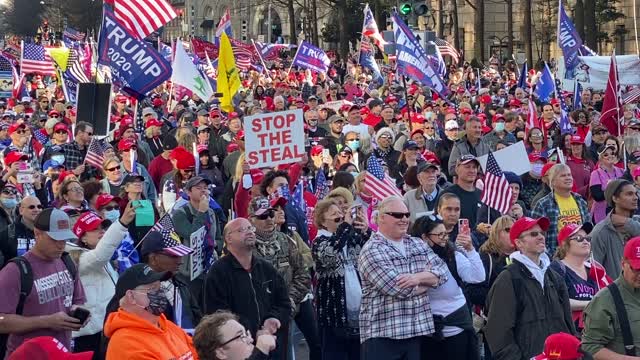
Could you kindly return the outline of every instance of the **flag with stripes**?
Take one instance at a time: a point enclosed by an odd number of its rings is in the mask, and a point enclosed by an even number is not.
[[[0,55],[0,71],[12,71],[13,69],[13,65],[10,59],[1,54]]]
[[[486,168],[484,179],[484,186],[481,201],[488,206],[498,211],[502,214],[506,214],[511,208],[512,190],[507,180],[499,166],[492,152],[489,152],[487,159]]]
[[[30,43],[23,43],[21,66],[21,73],[26,74],[35,73],[43,75],[55,75],[56,71],[54,67],[53,61],[43,46]]]
[[[95,139],[97,138],[92,138],[92,139],[86,153],[84,162],[94,166],[97,168],[101,169],[104,161],[104,146],[101,140]]]
[[[68,67],[66,73],[70,75],[74,79],[75,79],[77,83],[86,83],[91,82],[85,71],[85,68],[80,59],[79,52],[77,49],[72,49],[69,58],[68,63]]]
[[[447,72],[447,67],[442,55],[438,46],[435,46],[435,52],[436,52],[435,56],[427,56],[430,58],[433,69],[436,70],[439,75],[443,78],[444,78]],[[435,45],[435,43],[433,42],[429,42],[433,45]]]
[[[280,52],[283,50],[289,50],[297,46],[293,44],[275,44],[267,43],[255,42],[255,46],[257,51],[264,61],[272,61],[280,58]]]
[[[23,85],[25,75],[23,74],[18,74],[17,70],[14,66],[12,69],[13,86],[12,93],[12,97],[17,99],[21,99],[23,97],[28,96],[28,93]]]
[[[228,7],[225,12],[221,18],[216,30],[215,39],[216,37],[216,43],[218,43],[218,40],[222,33],[226,33],[229,38],[233,38],[232,29],[232,25],[230,17],[230,11]]]
[[[65,44],[70,45],[68,44],[72,44],[75,42],[80,42],[84,40],[86,34],[69,27],[67,27],[63,32],[63,40]]]
[[[329,191],[329,188],[327,182],[326,176],[323,169],[319,169],[317,172],[316,178],[315,195],[317,199],[324,199],[327,195]]]
[[[390,196],[401,196],[401,192],[395,185],[395,181],[388,175],[384,171],[380,162],[382,160],[372,155],[367,162],[367,171],[364,182],[364,189],[370,193],[373,197],[379,201],[381,201]]]
[[[301,210],[301,211],[306,213],[306,203],[304,199],[304,180],[300,180],[296,186],[293,193],[291,197],[291,202],[293,206]]]
[[[459,62],[461,55],[450,43],[443,39],[437,38],[436,37],[435,42],[435,43],[439,50],[441,54],[441,56],[451,56],[452,59],[454,64],[460,63]]]
[[[379,30],[373,14],[368,4],[366,4],[364,10],[364,19],[363,26],[362,35],[371,38],[378,48],[382,51],[384,46],[385,42]]]
[[[372,78],[372,83],[379,84],[375,87],[381,86],[384,81],[378,65],[375,60],[374,53],[374,49],[369,39],[364,37],[360,43],[360,52],[359,63],[364,67],[370,69],[373,75]]]
[[[562,94],[561,89],[561,80],[556,78],[556,98],[559,100],[561,108],[560,126],[561,134],[573,134],[574,131],[570,122],[569,117],[569,110],[566,103],[565,98]]]
[[[623,94],[623,98],[622,100],[623,104],[627,104],[634,103],[639,97],[640,99],[640,87],[635,87]]]
[[[109,0],[104,2],[113,5],[115,16],[118,21],[133,34],[140,39],[144,39],[149,35],[172,20],[177,17],[177,14],[171,5],[166,0]]]
[[[579,81],[575,80],[574,81],[574,85],[573,110],[581,109],[582,107],[582,102],[581,97],[582,91],[582,87]]]
[[[181,257],[192,253],[193,249],[182,244],[180,238],[175,231],[175,227],[169,212],[159,219],[157,223],[149,230],[158,232],[162,235],[163,245],[163,251],[175,256]],[[140,241],[144,241],[148,234]]]

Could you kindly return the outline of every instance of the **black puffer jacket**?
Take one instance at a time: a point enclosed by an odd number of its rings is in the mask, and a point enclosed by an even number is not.
[[[488,295],[485,309],[488,313],[488,319],[484,332],[491,351],[495,360],[526,360],[530,359],[543,351],[545,339],[550,335],[559,332],[575,334],[570,308],[568,293],[564,280],[550,268],[544,273],[544,290],[526,266],[517,260],[513,260],[512,264],[500,273]]]

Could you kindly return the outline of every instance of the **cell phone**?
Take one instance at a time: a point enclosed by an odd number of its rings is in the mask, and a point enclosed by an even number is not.
[[[323,159],[328,159],[330,156],[330,150],[328,149],[323,149],[322,152]]]
[[[458,223],[459,229],[459,233],[462,234],[466,235],[470,235],[470,231],[469,220],[467,219],[459,219]]]
[[[352,220],[353,218],[354,220],[357,216],[357,214],[359,206],[353,206],[350,211],[351,213]]]
[[[70,316],[79,320],[81,324],[84,324],[90,315],[90,311],[86,309],[79,307],[77,307]]]

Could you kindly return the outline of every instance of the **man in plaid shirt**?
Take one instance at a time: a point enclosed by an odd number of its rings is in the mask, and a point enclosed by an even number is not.
[[[65,159],[64,164],[67,169],[72,170],[75,175],[78,176],[81,181],[84,181],[96,177],[96,171],[93,167],[84,165],[84,160],[93,135],[93,128],[91,124],[87,122],[78,122],[75,128],[74,141],[63,145]]]
[[[361,354],[365,360],[380,359],[420,359],[420,337],[434,333],[434,324],[426,288],[439,286],[447,281],[447,266],[421,239],[408,237],[409,211],[400,197],[390,197],[381,202],[376,216],[379,229],[364,246],[359,257],[359,269],[362,285],[362,297],[360,319]]]

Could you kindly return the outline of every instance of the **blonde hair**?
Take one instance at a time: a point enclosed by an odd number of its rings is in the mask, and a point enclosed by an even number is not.
[[[383,212],[388,208],[390,204],[397,201],[403,203],[404,205],[404,201],[401,197],[397,196],[390,196],[381,201],[373,212],[371,217],[373,222],[377,225],[379,225],[379,220],[381,213],[385,213]]]
[[[233,182],[234,184],[241,181],[244,174],[243,166],[245,162],[245,159],[244,152],[241,152],[237,162],[236,165],[233,178]]]
[[[190,149],[193,147],[193,143],[197,142],[197,137],[189,130],[187,131],[178,132],[176,135],[178,146],[182,146],[186,149]]]
[[[488,254],[502,255],[503,252],[502,247],[499,241],[500,233],[506,228],[512,226],[514,222],[513,218],[507,215],[505,215],[500,217],[492,224],[488,240],[480,246],[480,252]]]
[[[120,161],[117,157],[113,156],[105,159],[104,160],[102,164],[102,168],[103,172],[105,175],[106,177],[106,170],[108,166],[111,162],[116,162],[120,167]]]
[[[335,199],[331,198],[325,198],[317,203],[314,209],[313,220],[314,225],[319,229],[323,229],[322,223],[324,222],[324,216],[328,211],[330,207],[334,205],[337,206]]]
[[[349,205],[353,203],[354,199],[354,198],[352,194],[348,189],[340,187],[338,187],[330,192],[327,196],[327,198],[336,199],[334,198],[340,197],[344,198],[344,199]]]
[[[366,177],[367,171],[363,170],[355,177],[354,186],[356,190],[356,193],[359,194],[364,190],[364,182]]]
[[[564,170],[571,171],[570,167],[566,164],[558,163],[549,169],[548,174],[549,181],[549,185],[553,190],[553,185],[556,178],[558,177],[560,172]]]

